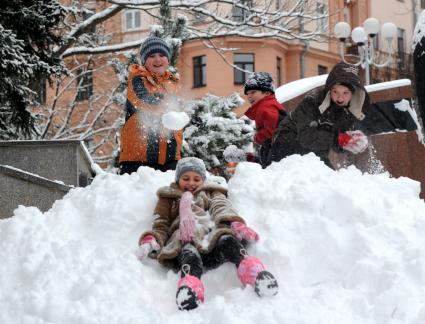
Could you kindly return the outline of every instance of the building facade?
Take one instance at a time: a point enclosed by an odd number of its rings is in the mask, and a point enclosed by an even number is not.
[[[334,64],[341,60],[339,41],[332,36],[333,28],[338,21],[347,21],[353,28],[362,24],[365,19],[372,16],[379,19],[381,23],[392,21],[398,26],[398,38],[393,41],[395,61],[391,68],[381,69],[371,68],[372,81],[383,81],[408,76],[413,31],[417,16],[425,6],[425,0],[326,0],[310,1],[319,12],[328,12],[329,16],[316,22],[316,26],[307,25],[301,27],[307,29],[319,26],[329,37],[320,42],[295,40],[287,41],[276,38],[245,38],[233,36],[225,36],[204,40],[191,40],[183,43],[177,66],[181,78],[182,94],[188,98],[200,98],[209,93],[220,96],[227,96],[235,92],[243,93],[243,85],[249,73],[243,71],[266,71],[271,74],[277,86],[306,77],[328,73]],[[48,112],[56,112],[49,127],[46,131],[46,138],[67,139],[84,138],[92,152],[98,162],[107,162],[118,140],[120,126],[119,121],[123,114],[123,101],[119,102],[112,94],[117,93],[125,84],[116,72],[117,68],[117,61],[124,63],[128,60],[120,53],[103,55],[81,55],[68,57],[65,61],[74,76],[64,78],[59,86],[47,88],[44,106]],[[150,26],[158,23],[152,17],[136,9],[125,9],[93,30],[93,37],[104,37],[110,43],[120,43],[140,40],[146,37]],[[385,59],[386,48],[379,34],[374,41],[377,51],[377,61]],[[354,62],[358,59],[356,46],[347,42],[347,51]],[[97,12],[108,6],[103,2],[89,1],[92,11]],[[234,49],[230,51],[219,52],[214,47]],[[189,17],[190,23],[194,23],[200,17]],[[55,135],[58,130],[63,132],[63,136]],[[236,20],[239,12],[234,12]],[[276,9],[280,2],[276,0]],[[206,23],[200,20],[199,25]],[[404,76],[400,71],[406,71]]]

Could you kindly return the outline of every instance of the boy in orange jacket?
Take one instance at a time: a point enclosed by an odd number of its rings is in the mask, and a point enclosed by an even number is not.
[[[140,52],[141,58],[141,65],[135,64],[131,65],[129,69],[125,123],[121,135],[120,160],[120,174],[135,172],[141,166],[148,166],[163,171],[175,169],[176,163],[181,157],[183,130],[171,131],[163,127],[161,119],[169,99],[177,93],[179,79],[169,71],[170,48],[163,39],[152,36],[146,39],[141,46]]]

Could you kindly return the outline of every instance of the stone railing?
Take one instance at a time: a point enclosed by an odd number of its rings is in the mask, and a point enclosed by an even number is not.
[[[10,217],[19,205],[30,206],[35,206],[44,211],[48,210],[56,200],[62,198],[72,187],[83,187],[89,184],[94,175],[91,158],[82,141],[0,141],[0,218]]]

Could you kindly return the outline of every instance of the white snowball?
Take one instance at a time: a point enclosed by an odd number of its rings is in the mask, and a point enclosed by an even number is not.
[[[172,130],[179,130],[184,128],[184,126],[188,124],[189,120],[189,119],[188,115],[184,112],[180,112],[170,111],[172,112],[165,113],[162,117],[162,122],[165,128]]]

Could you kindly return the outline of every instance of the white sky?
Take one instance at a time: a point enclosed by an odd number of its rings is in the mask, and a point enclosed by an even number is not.
[[[425,203],[418,198],[420,187],[418,183],[407,178],[394,179],[385,174],[371,175],[362,173],[353,167],[340,171],[330,170],[312,154],[302,157],[292,156],[263,170],[259,165],[245,162],[238,165],[235,175],[228,184],[230,198],[239,212],[260,235],[260,242],[247,248],[249,253],[260,258],[279,281],[281,291],[274,298],[259,299],[250,288],[242,289],[232,264],[226,264],[203,275],[206,302],[199,309],[189,312],[178,311],[175,302],[177,274],[161,266],[154,259],[142,264],[135,256],[139,234],[151,227],[156,188],[170,183],[174,177],[174,171],[163,173],[144,167],[134,174],[121,176],[105,173],[98,175],[89,187],[73,189],[48,212],[44,213],[33,207],[19,207],[12,218],[0,220],[0,323],[71,324],[120,323],[167,323],[227,323],[244,324],[273,323],[380,324],[397,323],[422,324],[425,317]]]

